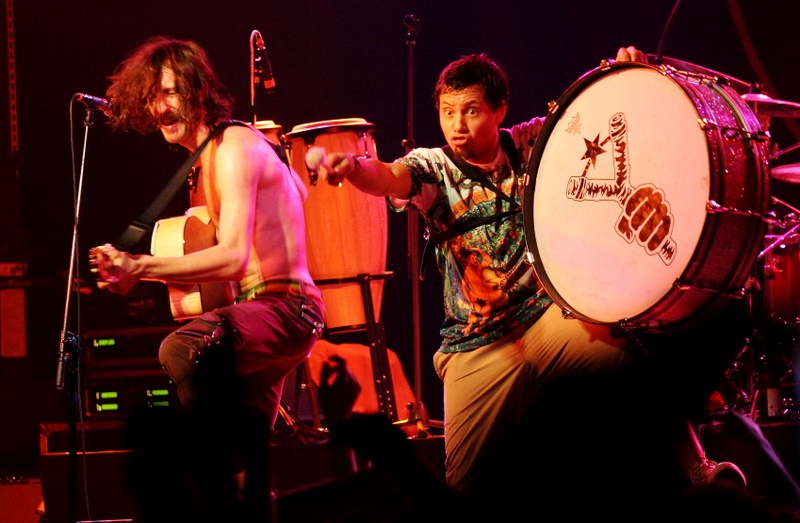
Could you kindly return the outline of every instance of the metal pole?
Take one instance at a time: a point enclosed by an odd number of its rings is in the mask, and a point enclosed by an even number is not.
[[[407,210],[407,254],[408,272],[410,276],[412,293],[414,381],[414,393],[416,401],[410,409],[408,422],[416,425],[419,437],[423,438],[428,436],[427,427],[429,422],[427,412],[422,401],[421,370],[420,311],[420,263],[418,249],[419,234],[418,227],[418,213],[412,209]],[[403,141],[405,155],[415,148],[414,128],[414,49],[419,21],[417,17],[412,14],[407,14],[402,21],[406,29],[407,63],[407,137]]]

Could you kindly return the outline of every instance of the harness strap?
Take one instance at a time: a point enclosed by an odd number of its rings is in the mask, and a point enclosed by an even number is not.
[[[426,260],[433,251],[432,245],[438,245],[477,227],[520,213],[522,210],[513,198],[502,191],[472,165],[455,156],[451,147],[447,145],[441,149],[448,157],[461,171],[466,177],[483,185],[495,192],[498,197],[503,199],[511,204],[512,209],[491,215],[477,218],[454,224],[447,230],[437,234],[430,234],[424,247],[419,270],[420,280],[424,280]],[[512,165],[513,170],[516,176],[521,175],[522,167],[510,133],[502,128],[499,132],[501,146]],[[429,223],[426,228],[430,231]]]

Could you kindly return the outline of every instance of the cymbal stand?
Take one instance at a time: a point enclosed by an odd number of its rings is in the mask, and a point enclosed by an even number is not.
[[[781,150],[771,153],[768,160],[773,160],[785,154],[800,148],[800,142],[798,142]]]
[[[800,223],[794,225],[786,232],[779,236],[766,247],[759,253],[757,259],[761,260],[760,259],[775,248],[784,242],[786,238],[790,236],[796,232],[800,227]]]

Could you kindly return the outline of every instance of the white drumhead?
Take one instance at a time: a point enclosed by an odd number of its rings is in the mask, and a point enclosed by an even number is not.
[[[586,85],[561,112],[544,146],[536,175],[533,203],[534,251],[541,274],[557,292],[566,308],[601,323],[610,323],[633,317],[649,309],[667,294],[690,262],[703,230],[711,182],[709,151],[706,135],[699,125],[697,109],[680,85],[654,68],[642,66],[615,70]],[[647,185],[661,193],[673,225],[663,249],[653,253],[635,239],[629,243],[616,227],[624,211],[623,202],[613,194],[601,191],[589,192],[578,198],[568,192],[581,175],[595,182],[594,187],[621,187],[621,194],[630,194]],[[626,124],[625,150],[615,152],[614,142],[610,140],[610,123],[613,115],[620,115]],[[627,183],[618,185],[616,173],[621,166],[627,174]],[[588,152],[595,141],[598,147],[594,162]]]

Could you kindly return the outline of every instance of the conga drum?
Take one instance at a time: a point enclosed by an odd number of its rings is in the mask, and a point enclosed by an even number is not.
[[[553,106],[530,156],[524,206],[525,233],[535,268],[549,294],[569,315],[590,322],[654,331],[672,330],[693,325],[733,298],[741,297],[763,241],[769,204],[768,177],[768,138],[752,110],[728,84],[714,77],[634,62],[608,63],[580,77]]]
[[[310,193],[305,203],[309,271],[321,289],[326,309],[325,316],[326,328],[332,331],[343,331],[364,326],[367,322],[365,314],[365,301],[358,278],[364,275],[370,275],[369,287],[375,320],[380,317],[384,279],[370,277],[385,275],[388,227],[387,206],[384,198],[372,196],[362,192],[346,182],[336,187],[325,182],[317,183],[305,165],[306,151],[313,146],[323,147],[329,152],[347,152],[362,157],[377,157],[373,135],[374,125],[361,118],[348,118],[307,123],[296,126],[284,137],[292,167],[300,174]]]
[[[255,122],[255,127],[262,132],[268,140],[277,146],[282,146],[282,141],[283,129],[281,125],[277,124],[271,120],[260,120]]]

